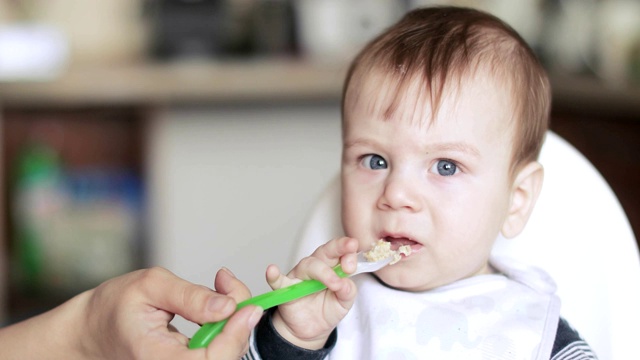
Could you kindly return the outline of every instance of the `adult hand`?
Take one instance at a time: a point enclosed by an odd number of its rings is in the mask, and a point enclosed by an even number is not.
[[[248,336],[262,314],[262,310],[253,306],[244,308],[232,317],[223,330],[207,348],[191,350],[187,348],[188,338],[169,325],[175,314],[197,323],[214,322],[228,317],[235,309],[237,303],[251,296],[248,288],[226,269],[222,269],[216,274],[215,285],[217,293],[203,286],[193,284],[176,276],[167,270],[158,267],[134,272],[109,280],[96,288],[80,294],[52,311],[0,331],[0,343],[3,347],[3,353],[8,347],[16,359],[42,358],[53,359],[182,359],[237,359],[246,351]]]

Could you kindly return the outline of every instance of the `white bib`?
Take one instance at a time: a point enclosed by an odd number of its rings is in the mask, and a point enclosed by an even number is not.
[[[505,275],[482,275],[462,280],[434,290],[420,293],[413,293],[391,289],[381,284],[370,273],[354,277],[359,293],[353,308],[338,326],[338,342],[330,354],[329,359],[439,359],[492,359],[549,359],[559,319],[559,300],[555,294],[555,285],[548,275],[539,269],[529,268],[510,262],[493,260],[492,265]]]

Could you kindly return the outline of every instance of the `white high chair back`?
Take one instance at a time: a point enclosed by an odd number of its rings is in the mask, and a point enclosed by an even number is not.
[[[562,304],[561,313],[592,347],[600,359],[624,359],[637,353],[637,327],[640,322],[640,262],[637,244],[627,218],[614,193],[604,179],[586,158],[567,142],[554,133],[549,132],[542,150],[540,161],[545,169],[544,185],[536,207],[524,232],[516,238],[508,240],[499,238],[494,249],[495,255],[509,256],[545,269],[556,281]],[[340,178],[335,177],[319,199],[302,231],[298,247],[294,253],[294,263],[328,240],[343,234],[340,217]]]

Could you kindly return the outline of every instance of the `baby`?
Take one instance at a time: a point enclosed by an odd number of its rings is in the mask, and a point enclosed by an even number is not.
[[[299,263],[286,277],[274,265],[267,268],[267,280],[272,288],[287,286],[301,279],[318,279],[327,285],[328,290],[276,308],[265,316],[254,334],[249,357],[268,359],[309,358],[362,359],[384,358],[479,359],[566,359],[595,359],[592,350],[559,315],[559,304],[552,281],[539,270],[490,257],[492,247],[499,234],[509,238],[521,233],[532,211],[543,182],[543,169],[537,160],[548,124],[550,105],[550,87],[545,71],[530,48],[514,30],[489,14],[466,8],[437,7],[414,10],[366,46],[353,61],[345,82],[342,106],[343,131],[342,180],[342,221],[346,237],[330,241]],[[330,268],[340,262],[346,272],[354,272],[356,252],[368,250],[378,238],[390,243],[392,249],[409,246],[411,255],[372,274],[363,274],[350,279],[339,279]]]

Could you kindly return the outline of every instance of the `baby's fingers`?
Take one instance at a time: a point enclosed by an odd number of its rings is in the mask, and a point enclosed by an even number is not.
[[[300,281],[300,280],[290,278],[281,273],[279,269],[276,265],[268,265],[266,273],[266,278],[267,282],[272,289],[275,290],[294,284]]]
[[[336,291],[341,287],[340,282],[340,278],[331,267],[319,259],[312,256],[302,259],[300,262],[287,276],[304,280],[314,279],[320,281],[332,291]]]
[[[269,265],[266,272],[266,280],[270,287],[274,290],[289,286],[301,282],[299,281],[314,279],[319,281],[326,285],[330,290],[335,291],[341,288],[340,279],[333,269],[318,259],[313,257],[308,257],[301,260],[299,264],[286,276],[280,272],[279,268],[275,265]]]
[[[337,264],[342,257],[347,256],[352,256],[354,263],[355,261],[355,255],[358,250],[358,242],[355,238],[343,237],[332,240],[317,248],[311,256],[321,260],[329,264]]]
[[[357,293],[357,287],[353,281],[347,278],[340,280],[340,288],[334,292],[336,299],[342,307],[346,309],[350,309],[352,305],[355,300]]]

